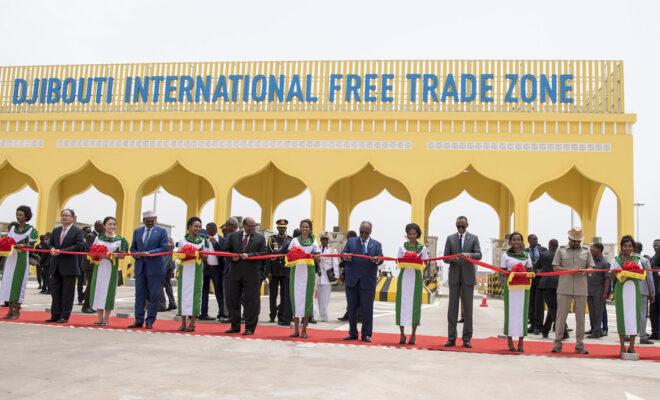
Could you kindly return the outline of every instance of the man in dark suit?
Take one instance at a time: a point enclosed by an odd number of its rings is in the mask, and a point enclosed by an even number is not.
[[[371,342],[373,323],[373,306],[377,281],[378,267],[383,261],[375,257],[383,256],[381,243],[371,238],[372,224],[365,220],[359,227],[359,236],[348,240],[342,252],[344,254],[360,254],[372,257],[368,259],[348,256],[341,257],[345,260],[345,287],[348,305],[349,333],[343,340],[358,340],[357,321],[357,313],[359,308],[362,316],[361,339],[366,342]]]
[[[463,317],[464,321],[462,337],[464,347],[471,348],[471,340],[473,332],[473,295],[476,282],[476,273],[474,265],[463,258],[471,258],[479,261],[482,257],[478,236],[467,232],[468,222],[466,216],[459,216],[456,221],[457,233],[447,237],[443,256],[458,255],[458,259],[449,262],[449,274],[448,278],[449,288],[448,325],[448,340],[444,347],[455,346],[457,335],[457,326],[459,307],[459,297],[463,307]]]
[[[41,274],[43,283],[42,287],[41,294],[50,294],[50,286],[49,288],[50,280],[50,253],[40,253],[40,260],[39,273]],[[43,250],[50,250],[50,244],[52,236],[50,232],[43,235],[37,248]]]
[[[657,272],[653,272],[653,279],[655,287],[655,301],[651,303],[650,312],[650,316],[652,331],[651,339],[660,340],[660,274]],[[660,269],[660,239],[655,239],[653,242],[653,247],[655,252],[653,257],[650,260],[652,269]]]
[[[222,323],[230,323],[231,321],[229,317],[229,297],[231,269],[233,264],[231,259],[225,257],[223,261],[224,262],[223,281],[223,285],[224,305],[223,316],[218,320]],[[225,239],[220,247],[220,251],[227,251],[227,237],[238,230],[238,219],[231,217],[224,223],[222,228],[223,238]]]
[[[75,215],[74,211],[70,209],[63,209],[60,214],[61,226],[54,229],[49,244],[51,248],[50,269],[50,288],[52,297],[51,312],[51,318],[47,322],[67,323],[72,310],[74,300],[76,279],[80,274],[79,256],[60,254],[60,251],[70,251],[77,252],[84,251],[84,240],[82,230],[74,225]]]
[[[548,307],[548,312],[541,330],[543,337],[548,338],[549,334],[556,319],[557,307],[557,296],[558,276],[542,276],[539,285],[542,292],[544,303]],[[558,247],[558,242],[555,238],[549,241],[549,249],[541,252],[535,266],[535,271],[542,272],[554,272],[553,260]],[[568,338],[568,332],[565,330],[564,338]]]
[[[135,303],[135,322],[128,328],[141,328],[145,321],[145,303],[148,297],[149,304],[146,320],[146,328],[151,329],[156,319],[163,278],[166,273],[166,257],[162,256],[154,257],[148,255],[168,251],[168,235],[165,229],[156,225],[157,219],[156,212],[148,211],[143,214],[143,225],[134,231],[132,243],[130,249],[130,253],[140,253],[135,255],[135,265],[134,269],[136,298]]]
[[[256,221],[250,217],[246,217],[243,221],[243,229],[228,235],[226,243],[226,251],[239,254],[232,258],[232,266],[230,272],[229,305],[229,314],[231,322],[231,328],[225,333],[239,333],[241,322],[241,296],[244,295],[245,318],[245,329],[242,335],[253,335],[257,325],[260,307],[260,276],[262,261],[258,260],[253,261],[247,260],[248,257],[266,255],[266,242],[264,237],[256,232]]]
[[[543,322],[544,310],[542,293],[539,286],[541,277],[535,277],[532,281],[530,289],[528,316],[528,321],[530,325],[527,332],[537,335],[541,333]],[[538,243],[538,238],[536,234],[532,234],[528,235],[529,246],[527,250],[534,267],[534,272],[537,273],[541,271],[536,265],[541,253],[542,252],[548,250]]]
[[[176,300],[174,296],[171,280],[174,278],[174,272],[176,268],[172,255],[165,255],[166,273],[163,277],[162,286],[162,290],[159,296],[159,312],[164,312],[177,309]],[[172,251],[174,248],[174,243],[171,237],[168,240],[168,251]]]

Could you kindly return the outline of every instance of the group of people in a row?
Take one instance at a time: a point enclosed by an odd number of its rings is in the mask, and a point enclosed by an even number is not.
[[[105,325],[114,306],[121,253],[130,252],[135,260],[135,322],[129,328],[152,328],[158,311],[164,308],[163,288],[167,289],[175,265],[170,254],[151,256],[176,250],[179,261],[177,275],[178,313],[181,317],[180,331],[194,331],[196,318],[207,320],[210,285],[214,286],[220,321],[232,324],[226,333],[239,333],[244,322],[243,335],[253,335],[260,311],[260,285],[265,274],[270,284],[270,321],[293,327],[292,337],[308,338],[307,326],[314,315],[316,292],[320,319],[327,322],[331,286],[339,276],[339,262],[343,265],[342,278],[345,284],[349,330],[346,340],[358,340],[358,317],[362,323],[360,339],[371,342],[375,292],[379,266],[382,262],[382,245],[371,237],[372,223],[365,221],[360,225],[358,234],[349,237],[339,257],[321,257],[337,252],[329,246],[329,234],[321,233],[319,246],[313,233],[313,222],[307,218],[301,222],[293,237],[287,235],[288,220],[277,220],[278,233],[266,239],[256,231],[254,218],[244,218],[241,229],[234,217],[221,226],[222,236],[215,223],[208,223],[205,230],[199,217],[187,220],[185,235],[175,245],[165,229],[157,225],[157,216],[150,211],[143,214],[143,225],[134,231],[131,245],[116,233],[117,222],[113,216],[96,223],[93,232],[87,234],[74,225],[75,213],[68,208],[60,212],[61,226],[54,229],[45,246],[49,249],[49,287],[52,297],[50,322],[67,322],[72,310],[76,279],[86,259],[61,251],[86,251],[102,245],[108,252],[93,259],[87,290],[90,310],[98,312],[97,325]],[[576,353],[587,353],[584,343],[585,305],[589,304],[592,339],[605,335],[602,325],[606,299],[614,281],[617,293],[629,293],[626,279],[616,280],[616,274],[625,263],[632,262],[647,270],[659,262],[660,241],[653,242],[657,256],[647,259],[639,256],[640,245],[627,235],[620,241],[621,254],[612,261],[613,273],[595,272],[610,269],[610,263],[602,259],[603,246],[597,243],[588,248],[582,245],[583,234],[578,228],[568,232],[568,245],[559,247],[557,240],[551,239],[548,250],[540,246],[535,235],[528,236],[530,247],[525,247],[522,235],[516,232],[508,235],[509,248],[502,256],[500,268],[517,273],[503,277],[505,304],[504,330],[510,351],[523,351],[523,339],[529,333],[548,335],[553,323],[555,332],[554,352],[560,352],[567,333],[566,319],[572,303],[576,317]],[[457,257],[446,261],[449,265],[448,339],[444,346],[456,346],[457,323],[463,322],[462,346],[471,348],[473,303],[476,269],[470,260],[481,260],[479,237],[468,232],[468,219],[462,216],[456,219],[456,233],[447,237],[444,255]],[[401,331],[400,343],[414,344],[421,315],[422,274],[428,254],[419,225],[412,223],[404,227],[407,239],[398,250],[400,272],[397,279],[396,322]],[[649,273],[642,282],[633,282],[641,295],[641,311],[632,325],[629,320],[618,322],[622,353],[634,352],[635,337],[639,334],[642,343],[650,343],[645,334],[648,301],[652,306],[653,338],[658,336],[656,291],[660,278]],[[6,258],[0,294],[0,301],[8,302],[9,310],[5,318],[18,318],[27,280],[29,251],[14,251]],[[20,247],[34,247],[40,234],[28,223],[31,218],[30,207],[20,206],[15,214],[17,220],[8,233]],[[525,273],[578,270],[568,275],[536,277]],[[221,251],[237,254],[229,258],[201,253],[203,251]],[[307,256],[289,260],[285,256],[294,249]],[[171,286],[167,290],[171,309],[174,301]],[[250,259],[271,254],[278,258]],[[408,341],[404,327],[413,329]],[[623,301],[616,301],[617,307],[626,307]],[[543,323],[544,305],[549,309]],[[517,349],[512,338],[518,338]],[[631,343],[625,350],[625,339]]]

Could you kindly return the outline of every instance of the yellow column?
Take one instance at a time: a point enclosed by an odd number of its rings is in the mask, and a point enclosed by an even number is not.
[[[427,229],[428,223],[427,219],[426,206],[426,195],[420,191],[411,193],[411,221],[418,224],[422,231],[423,236],[426,236],[428,234]]]
[[[121,214],[118,218],[118,233],[126,239],[130,247],[133,237],[133,231],[139,226],[141,219],[141,204],[142,196],[137,184],[127,184],[123,182],[124,197],[122,203],[122,209],[116,211]],[[125,257],[120,263],[120,269],[125,279],[131,275],[127,268],[129,263],[133,264],[134,260],[130,257]]]
[[[214,218],[219,227],[226,222],[227,219],[231,216],[231,212],[232,194],[233,188],[231,184],[228,183],[224,184],[220,184],[214,185],[215,197],[215,213]]]
[[[508,190],[507,190],[502,186],[500,189],[500,196],[498,213],[499,221],[499,239],[505,239],[506,234],[510,233],[511,229],[510,219],[512,210],[511,201],[511,196]]]
[[[259,203],[261,207],[261,227],[268,230],[272,229],[274,216],[273,216],[276,204],[274,204],[275,178],[275,169],[271,167],[264,171],[262,182],[262,195]]]
[[[142,197],[137,188],[137,185],[130,185],[124,184],[124,197],[122,203],[122,209],[117,211],[121,213],[118,217],[118,231],[120,235],[127,239],[130,243],[134,229],[138,227],[141,221],[141,203]]]
[[[326,193],[328,189],[326,186],[316,185],[318,186],[309,187],[311,198],[311,218],[313,222],[315,234],[317,234],[325,230],[326,220]]]
[[[526,238],[528,234],[529,224],[529,196],[525,193],[524,195],[521,190],[520,193],[514,193],[514,229],[522,234],[523,237]]]
[[[625,235],[635,235],[634,224],[634,200],[632,183],[624,190],[616,190],[618,197],[617,217],[618,239]]]
[[[338,224],[341,231],[347,232],[350,228],[350,214],[351,210],[349,205],[345,203],[340,207],[338,207]]]
[[[52,231],[56,222],[59,221],[59,213],[62,206],[60,196],[59,184],[52,180],[37,180],[39,191],[38,205],[37,228],[41,233]]]

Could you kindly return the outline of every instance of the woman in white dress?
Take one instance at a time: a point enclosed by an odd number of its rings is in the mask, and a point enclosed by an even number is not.
[[[641,296],[640,291],[640,281],[645,279],[645,273],[639,257],[634,255],[635,241],[631,236],[627,235],[622,237],[620,244],[621,254],[615,257],[611,266],[611,273],[615,281],[614,295],[617,320],[617,329],[620,340],[620,352],[622,359],[626,353],[635,354],[635,342],[639,329]],[[625,348],[625,335],[630,337],[628,350]],[[631,265],[636,271],[631,270]]]
[[[421,304],[424,287],[423,272],[427,264],[421,260],[428,258],[428,248],[422,243],[418,241],[421,236],[421,228],[416,223],[410,223],[405,228],[407,240],[398,250],[398,266],[400,270],[397,279],[397,292],[395,308],[396,323],[400,328],[400,339],[399,344],[406,344],[405,327],[411,327],[412,331],[408,344],[414,345],[416,340],[416,330],[420,323],[421,317]],[[414,252],[414,259],[409,260],[405,259],[406,255]]]
[[[181,317],[181,325],[178,330],[188,332],[193,332],[195,328],[195,321],[201,310],[201,297],[203,278],[203,260],[208,256],[204,255],[198,255],[198,257],[187,257],[181,253],[176,256],[181,260],[178,268],[177,289],[178,295],[179,313]],[[191,217],[187,223],[187,234],[179,241],[177,251],[193,248],[196,251],[211,251],[211,247],[207,239],[199,235],[202,225],[201,219],[197,217]],[[189,318],[189,325],[186,324]]]
[[[294,332],[289,336],[294,337],[308,338],[307,327],[310,318],[313,317],[314,303],[314,291],[316,280],[316,273],[315,260],[311,258],[302,258],[295,260],[287,261],[286,266],[290,268],[290,293],[292,308],[292,312],[294,319]],[[312,220],[305,219],[300,222],[300,228],[301,234],[290,241],[289,250],[290,254],[296,248],[306,254],[318,254],[320,250],[315,241],[314,235],[312,233]],[[300,321],[302,318],[302,329],[300,329]]]
[[[518,352],[524,352],[523,344],[527,331],[526,323],[528,314],[529,300],[530,277],[517,274],[510,274],[507,278],[504,287],[504,310],[505,314],[504,323],[504,335],[507,336],[507,342],[509,351],[516,351],[512,338],[518,336]],[[528,253],[524,249],[524,241],[522,235],[518,232],[512,232],[509,237],[509,242],[510,248],[502,255],[500,267],[508,271],[525,272],[529,273],[533,271],[533,265]]]
[[[102,326],[107,325],[110,314],[114,307],[116,292],[119,270],[119,260],[125,257],[122,255],[117,255],[112,253],[124,253],[128,251],[128,242],[122,237],[115,234],[117,223],[116,218],[108,216],[103,221],[104,232],[98,235],[91,246],[105,246],[109,254],[99,255],[98,260],[90,260],[94,266],[90,286],[90,297],[91,307],[97,310],[98,318],[94,325]]]
[[[6,257],[0,290],[0,303],[8,302],[9,311],[2,319],[19,319],[21,306],[24,300],[29,271],[29,252],[15,249],[12,251],[8,251]],[[26,247],[33,248],[39,236],[38,232],[34,227],[27,223],[32,217],[32,213],[30,207],[26,206],[19,206],[16,211],[16,217],[17,223],[9,231],[7,237],[15,240],[15,247]]]

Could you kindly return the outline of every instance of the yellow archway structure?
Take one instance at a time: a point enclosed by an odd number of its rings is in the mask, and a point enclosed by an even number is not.
[[[368,162],[367,165],[354,174],[338,180],[330,187],[327,193],[327,200],[334,204],[338,211],[338,224],[341,230],[345,231],[349,230],[349,220],[351,211],[360,203],[376,196],[384,190],[397,199],[411,204],[411,197],[407,188],[400,182],[385,175],[376,169]]]
[[[31,177],[13,167],[9,161],[6,161],[0,165],[0,204],[8,196],[21,190],[26,186],[30,187],[34,191],[38,191],[37,185]]]
[[[507,233],[511,232],[510,221],[513,210],[513,196],[507,187],[503,184],[497,181],[490,179],[477,171],[470,165],[451,178],[438,183],[428,192],[426,200],[426,207],[425,224],[427,224],[431,213],[437,205],[450,201],[465,191],[475,199],[487,204],[497,212],[499,219],[499,237],[504,238]]]
[[[232,188],[256,200],[262,206],[264,227],[272,225],[272,211],[281,201],[309,188],[312,218],[317,226],[325,226],[326,201],[331,201],[339,209],[341,229],[346,229],[348,214],[354,205],[385,188],[394,196],[411,204],[411,220],[425,227],[432,208],[464,190],[493,207],[501,217],[500,234],[511,229],[527,233],[529,202],[544,192],[579,211],[588,235],[594,236],[597,209],[604,186],[611,188],[618,198],[618,235],[633,232],[633,127],[637,115],[625,112],[622,61],[482,60],[420,60],[364,61],[310,61],[138,64],[74,66],[0,67],[0,193],[15,191],[27,183],[39,193],[38,230],[50,231],[58,208],[71,192],[93,185],[116,199],[124,236],[128,236],[139,219],[141,196],[161,186],[186,201],[189,214],[198,213],[202,204],[214,197],[216,222],[230,217]],[[437,95],[453,80],[462,83],[463,76],[474,77],[477,86],[442,97]],[[82,100],[72,87],[96,78],[90,97]],[[523,84],[508,86],[513,75]],[[47,86],[43,91],[33,90],[37,84]],[[512,214],[515,226],[506,224]],[[285,83],[271,90],[271,84]]]
[[[237,181],[234,187],[239,193],[256,201],[261,206],[261,226],[265,229],[271,229],[274,221],[274,211],[283,201],[296,196],[303,192],[307,187],[301,180],[289,175],[278,168],[272,163],[268,163],[265,167],[258,172]]]

